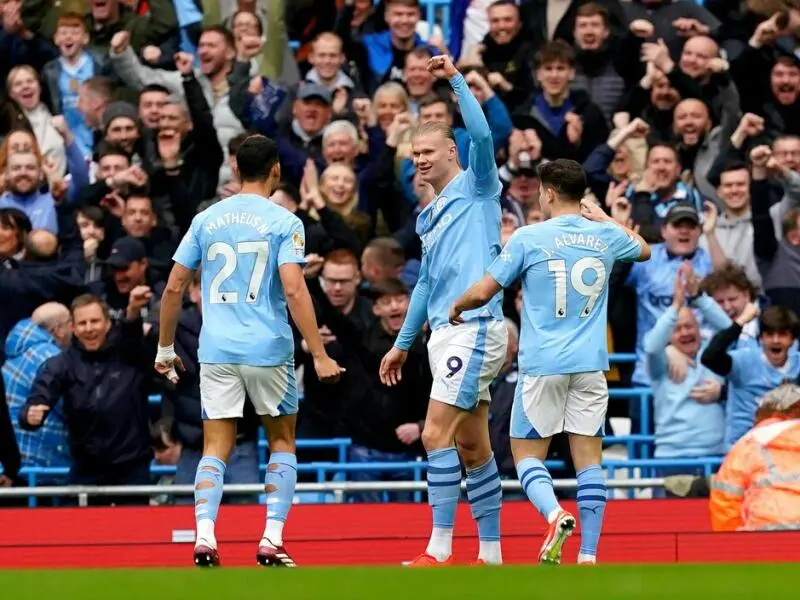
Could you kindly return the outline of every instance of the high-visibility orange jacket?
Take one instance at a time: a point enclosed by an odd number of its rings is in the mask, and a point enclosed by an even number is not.
[[[786,420],[774,418],[764,420],[751,430],[732,447],[713,481],[710,502],[712,529],[716,531],[751,530],[775,530],[800,529],[800,420]]]

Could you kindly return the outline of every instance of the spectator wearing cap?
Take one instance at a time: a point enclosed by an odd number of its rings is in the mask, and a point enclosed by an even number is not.
[[[37,374],[48,359],[59,354],[70,345],[72,334],[71,314],[66,306],[56,303],[46,303],[35,310],[31,318],[22,320],[14,326],[5,342],[7,359],[2,369],[9,409],[16,416],[26,402]],[[52,413],[43,427],[34,433],[20,428],[18,422],[14,421],[15,431],[21,454],[23,467],[58,467],[69,466],[70,461],[65,420],[62,403],[58,402],[52,409]]]
[[[650,261],[634,265],[617,264],[612,273],[610,286],[616,294],[620,293],[623,282],[636,293],[636,363],[632,381],[635,386],[646,387],[650,385],[650,379],[646,366],[647,355],[644,348],[644,337],[654,326],[660,316],[670,308],[674,301],[676,275],[683,265],[689,265],[694,276],[701,279],[711,272],[712,266],[708,253],[697,245],[701,234],[700,216],[692,205],[683,203],[672,207],[667,214],[660,232],[665,242],[652,245],[653,252]],[[709,329],[716,331],[727,327],[731,321],[722,309],[707,313]],[[631,417],[638,420],[638,407],[634,403],[631,407]],[[615,218],[622,222],[627,221],[628,216],[615,213]],[[689,296],[687,301],[691,307],[699,298]]]
[[[70,483],[76,485],[146,485],[150,482],[149,468],[152,458],[148,417],[148,401],[152,351],[144,346],[140,312],[149,300],[148,291],[139,287],[133,292],[120,326],[114,328],[106,305],[97,296],[81,295],[72,302],[71,311],[74,339],[72,345],[62,353],[47,360],[37,375],[31,392],[19,413],[19,422],[23,429],[34,430],[39,429],[62,398],[73,464],[69,476]],[[100,502],[123,504],[147,503],[147,498],[106,498]]]
[[[712,339],[702,357],[703,364],[720,376],[727,377],[729,391],[726,412],[725,446],[729,450],[753,425],[759,398],[785,381],[796,381],[800,373],[800,355],[795,345],[799,322],[793,311],[781,306],[773,306],[766,309],[759,318],[759,347],[749,346],[732,348],[740,338],[744,327],[752,320],[759,316],[759,309],[753,304],[749,304],[731,326],[720,331]]]
[[[286,173],[290,174],[289,182],[299,186],[306,160],[310,158],[322,164],[323,158],[322,152],[324,131],[332,116],[332,95],[325,86],[313,83],[304,83],[299,86],[296,97],[292,104],[292,119],[278,134],[277,141],[282,167]]]
[[[90,284],[90,290],[104,301],[111,319],[115,322],[124,318],[125,312],[130,303],[130,295],[136,289],[146,287],[150,293],[149,301],[141,307],[141,317],[149,322],[157,316],[157,306],[164,283],[150,266],[145,245],[141,240],[131,237],[123,237],[114,242],[106,264],[112,272],[104,280]]]
[[[712,529],[716,531],[760,531],[793,530],[800,528],[800,428],[800,387],[794,384],[783,384],[762,397],[757,408],[754,428],[747,432],[731,449],[711,484],[710,508]]]
[[[219,144],[223,151],[227,151],[229,141],[244,130],[242,123],[232,110],[227,79],[234,65],[234,60],[238,59],[254,68],[254,64],[250,62],[251,57],[240,44],[237,48],[237,43],[230,31],[221,25],[203,28],[198,45],[199,68],[195,69],[194,75],[211,110]],[[153,84],[161,85],[174,94],[185,97],[184,72],[149,68],[142,64],[129,44],[129,38],[122,31],[112,39],[110,55],[113,66],[126,85],[136,91]],[[226,154],[219,172],[219,186],[225,185],[233,177]]]

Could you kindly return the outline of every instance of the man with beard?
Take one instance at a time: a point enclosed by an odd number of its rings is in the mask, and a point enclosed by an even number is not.
[[[531,97],[517,112],[512,119],[517,129],[534,129],[542,142],[542,156],[549,159],[562,158],[572,158],[580,162],[586,159],[593,149],[604,142],[609,133],[605,118],[599,107],[592,102],[586,92],[579,90],[571,91],[571,82],[575,74],[575,51],[563,40],[556,40],[547,44],[535,55],[536,77],[542,91]]]
[[[716,191],[713,185],[707,180],[707,173],[714,162],[720,151],[721,141],[732,134],[731,124],[736,125],[735,121],[726,123],[727,131],[723,131],[721,127],[713,128],[707,105],[700,100],[691,98],[682,101],[675,107],[674,114],[673,130],[676,140],[680,163],[685,170],[691,171],[693,181],[695,186],[702,195],[708,198],[716,198]]]
[[[38,191],[41,180],[41,170],[36,156],[30,152],[25,153],[17,152],[9,154],[4,175],[5,179],[6,190],[0,197],[0,208],[15,208],[23,212],[30,221],[32,229],[45,229],[55,234],[59,233],[54,201],[50,193]]]
[[[782,133],[800,135],[800,69],[793,47],[787,52],[781,39],[776,45],[776,40],[781,32],[776,21],[780,13],[776,13],[774,16],[760,24],[750,39],[747,47],[731,66],[731,73],[741,96],[742,109],[764,116],[766,121],[766,136],[770,141]],[[770,77],[768,83],[762,76],[768,72]]]
[[[765,310],[759,320],[759,335],[760,347],[740,347],[730,351],[730,346],[740,338],[743,327],[760,315],[755,304],[749,304],[732,325],[716,334],[712,339],[701,358],[702,364],[720,376],[727,378],[729,390],[726,412],[725,449],[729,450],[753,425],[759,398],[788,380],[796,380],[800,373],[800,355],[795,347],[797,327],[800,323],[796,315],[786,307],[773,306]]]
[[[108,144],[117,146],[132,156],[139,154],[137,162],[141,163],[141,154],[137,152],[141,133],[137,108],[126,102],[114,102],[107,107],[103,113],[103,119],[104,141]]]
[[[608,10],[602,5],[592,2],[579,7],[576,15],[574,31],[575,44],[577,48],[576,61],[576,73],[572,88],[586,91],[592,100],[603,112],[607,121],[610,121],[626,86],[615,63],[618,46],[615,39],[611,35]]]
[[[488,80],[508,109],[512,112],[522,105],[535,88],[535,84],[531,76],[534,48],[523,32],[519,6],[511,0],[499,0],[488,7],[489,31],[483,41],[482,62],[489,71]]]
[[[249,61],[244,56],[246,52],[242,45],[238,48],[231,32],[222,26],[212,26],[204,29],[199,41],[197,55],[200,65],[195,71],[195,78],[200,85],[213,117],[219,143],[223,150],[227,150],[229,141],[244,129],[242,124],[230,108],[227,78],[238,55],[242,55],[242,60]],[[130,33],[121,30],[112,38],[110,56],[115,70],[128,87],[138,91],[151,84],[160,84],[179,97],[185,97],[184,86],[184,74],[179,71],[169,71],[147,67],[140,62],[130,44]],[[222,186],[233,178],[226,155],[219,172],[219,185]]]
[[[703,199],[698,190],[680,181],[681,165],[678,152],[673,146],[663,143],[657,143],[649,147],[644,171],[641,180],[628,186],[624,193],[624,200],[615,207],[626,213],[640,229],[642,236],[650,243],[662,241],[663,224],[668,218],[670,212],[677,203],[688,203],[698,216],[704,209]],[[699,226],[699,216],[697,220]]]

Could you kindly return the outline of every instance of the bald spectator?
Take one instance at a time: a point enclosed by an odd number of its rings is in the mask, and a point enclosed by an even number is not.
[[[673,129],[677,143],[680,165],[684,171],[690,171],[696,188],[705,198],[716,198],[716,191],[713,185],[707,180],[707,174],[719,152],[721,140],[731,136],[733,130],[723,131],[721,127],[713,128],[708,108],[701,100],[691,98],[680,101],[674,110]],[[730,120],[727,125],[736,124]]]
[[[2,368],[2,372],[10,413],[16,417],[28,398],[37,374],[48,359],[61,353],[70,343],[72,332],[70,313],[66,306],[52,302],[37,307],[30,319],[23,319],[14,326],[5,342],[6,361]],[[36,432],[22,429],[16,419],[12,421],[21,455],[22,467],[54,467],[69,466],[70,460],[63,404],[60,400],[54,405],[46,424]]]
[[[59,238],[53,233],[43,229],[37,229],[30,232],[26,238],[24,256],[26,260],[35,261],[45,261],[57,258],[57,253],[59,245]]]

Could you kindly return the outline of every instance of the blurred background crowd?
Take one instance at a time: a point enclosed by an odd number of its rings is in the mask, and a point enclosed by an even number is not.
[[[796,0],[632,0],[449,0],[430,13],[419,0],[3,0],[0,38],[0,348],[6,402],[0,402],[2,485],[25,485],[19,467],[71,466],[69,482],[91,484],[148,484],[151,460],[177,465],[175,482],[192,483],[202,444],[197,354],[202,308],[197,281],[187,295],[175,346],[188,369],[176,386],[153,376],[159,300],[175,247],[197,212],[241,189],[232,169],[236,148],[251,131],[277,140],[284,179],[272,199],[301,218],[307,232],[307,277],[328,351],[348,372],[336,386],[319,385],[302,340],[296,340],[296,366],[303,395],[298,424],[299,438],[350,438],[349,462],[410,461],[423,454],[419,440],[432,380],[423,339],[413,347],[399,387],[381,386],[377,366],[399,331],[418,272],[421,249],[414,228],[416,216],[434,195],[415,178],[409,140],[415,124],[436,121],[453,125],[461,162],[466,165],[470,143],[448,88],[425,69],[431,55],[451,54],[483,107],[492,130],[502,182],[502,241],[518,227],[540,221],[536,165],[562,156],[584,163],[591,196],[618,221],[635,226],[655,248],[650,262],[618,266],[611,275],[609,348],[636,355],[635,363],[614,365],[608,376],[610,386],[652,388],[651,409],[643,417],[638,405],[612,401],[610,415],[634,432],[653,431],[655,458],[723,457],[754,425],[760,397],[800,375],[796,340],[800,302],[800,2]],[[507,428],[515,384],[520,297],[511,291],[505,303],[510,340],[507,362],[492,388],[491,435],[501,471],[514,477]],[[257,420],[251,413],[240,422],[238,446],[225,476],[232,483],[258,483]],[[331,460],[329,450],[300,450],[299,461]],[[695,475],[695,468],[660,469],[660,475]],[[390,475],[360,472],[358,479]]]

